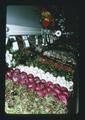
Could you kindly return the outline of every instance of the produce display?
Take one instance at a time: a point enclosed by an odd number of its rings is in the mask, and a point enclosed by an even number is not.
[[[14,83],[12,80],[6,80],[5,85],[6,83],[6,91],[5,89],[6,93],[5,98],[6,99],[5,106],[5,112],[9,114],[67,114],[68,112],[68,110],[65,104],[62,103],[64,102],[62,102],[58,100],[58,101],[54,99],[52,94],[48,94],[48,95],[44,97],[44,99],[38,95],[39,93],[34,92],[36,91],[31,91],[30,89],[26,88],[26,86],[19,84]]]
[[[18,100],[19,103],[17,103],[20,108],[18,109],[20,109],[18,113],[22,114],[23,108],[21,108],[25,106],[22,105],[21,107],[21,103],[19,102],[21,98],[20,97],[21,92],[23,91],[22,95],[23,97],[23,94],[27,94],[27,97],[30,93],[32,96],[30,96],[35,98],[33,99],[37,99],[40,103],[41,100],[41,104],[39,106],[40,111],[36,111],[35,107],[33,105],[29,110],[24,111],[25,115],[27,113],[29,114],[30,112],[36,114],[38,113],[36,112],[43,114],[48,114],[52,113],[57,114],[62,113],[60,114],[67,113],[67,110],[68,100],[71,94],[71,92],[73,89],[73,83],[71,80],[70,82],[66,81],[64,77],[60,77],[60,76],[56,78],[51,74],[49,73],[44,73],[44,71],[36,67],[30,66],[31,67],[23,66],[18,66],[15,68],[11,69],[7,72],[5,77],[6,81],[6,101],[5,103],[7,107],[6,110],[6,112],[17,113],[16,109],[17,109],[14,103],[15,103],[14,100],[10,101],[13,98],[13,99],[18,98],[15,101]],[[13,95],[9,95],[10,98],[8,100],[8,94],[11,94],[11,91],[15,94],[14,97]],[[49,102],[48,104],[47,102],[47,107],[43,105],[49,100]],[[55,107],[54,107],[52,103],[50,103],[51,102],[54,102]],[[10,104],[14,104],[11,107],[10,109]],[[35,106],[39,105],[36,103],[35,103]],[[10,91],[10,87],[12,87],[12,88]],[[31,104],[34,102],[32,101],[30,102],[32,102]],[[19,90],[23,89],[22,90],[22,91]],[[44,104],[43,102],[44,99]],[[48,105],[51,104],[52,104],[52,105]],[[46,107],[46,112],[45,110]],[[56,110],[59,109],[58,111]],[[16,95],[17,94],[17,97]],[[38,97],[40,98],[37,98]],[[27,100],[28,102],[28,99]],[[11,102],[13,103],[10,103]],[[64,107],[66,108],[63,108]],[[32,111],[34,112],[31,112]]]
[[[71,7],[67,5],[66,6],[53,4],[55,5],[48,6],[50,5],[48,5],[42,6],[44,5],[36,6],[26,6],[26,9],[24,8],[25,11],[28,11],[27,15],[32,12],[32,17],[30,14],[30,19],[27,20],[28,24],[27,26],[23,23],[24,26],[20,25],[21,26],[15,25],[10,25],[10,21],[8,21],[9,24],[6,23],[6,36],[6,51],[5,58],[6,62],[5,77],[5,112],[8,114],[63,114],[76,113],[78,112],[75,112],[78,105],[76,102],[78,97],[77,92],[80,92],[76,89],[80,86],[77,85],[79,74],[78,76],[79,50],[80,43],[79,38],[79,28],[78,24],[79,20],[77,8],[77,5],[75,8],[75,5]],[[21,15],[22,14],[17,14],[19,19]],[[20,8],[18,9],[22,9],[22,7]],[[24,16],[21,17],[25,17],[25,14]],[[9,26],[13,26],[12,30],[12,27]],[[9,20],[8,17],[7,20]]]
[[[48,57],[48,58],[52,57],[51,58],[62,60],[63,63],[67,63],[67,62],[71,64],[71,63],[75,65],[76,65],[76,62],[74,58],[73,54],[68,52],[68,55],[66,52],[59,50],[48,50],[50,51],[45,51],[43,54],[43,55]]]
[[[20,50],[13,52],[11,49],[11,53],[8,49],[6,52],[6,62],[7,62],[10,69],[10,70],[7,71],[5,77],[5,84],[6,88],[5,93],[5,109],[6,113],[13,114],[65,114],[69,113],[68,104],[69,106],[69,100],[73,97],[74,91],[74,84],[73,77],[75,70],[76,63],[74,55],[71,53],[64,52],[61,50],[44,50],[44,52],[40,53],[35,51],[35,52],[29,49],[24,49],[22,50],[20,52]]]

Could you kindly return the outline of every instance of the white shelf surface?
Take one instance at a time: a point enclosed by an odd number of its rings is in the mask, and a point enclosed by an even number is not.
[[[7,24],[6,27],[8,27],[9,31],[7,32],[6,30],[6,34],[7,36],[12,35],[28,35],[33,34],[31,35],[35,34],[33,35],[37,34],[41,34],[41,28],[28,27],[15,25],[11,25]]]

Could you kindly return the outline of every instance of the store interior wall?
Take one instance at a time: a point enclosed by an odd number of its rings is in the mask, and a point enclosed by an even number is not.
[[[18,25],[28,27],[41,27],[40,20],[40,16],[38,10],[39,9],[35,6],[18,6],[20,5],[16,6],[14,6],[10,5],[12,6],[7,6],[7,13],[6,22],[7,24]]]

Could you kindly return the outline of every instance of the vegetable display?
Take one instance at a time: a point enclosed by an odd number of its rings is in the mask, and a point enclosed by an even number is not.
[[[56,77],[58,78],[53,77],[50,73],[44,73],[44,75],[42,73],[45,71],[43,71],[39,69],[39,72],[38,69],[37,67],[33,69],[33,66],[29,67],[29,68],[25,66],[19,66],[17,67],[13,69],[12,69],[6,73],[5,79],[8,80],[10,79],[11,80],[15,83],[19,85],[19,84],[22,85],[26,86],[27,89],[31,91],[36,91],[36,93],[37,93],[39,97],[43,98],[49,94],[51,94],[56,98],[61,101],[66,105],[68,104],[68,99],[70,95],[70,93],[73,89],[73,83],[72,81],[68,82],[64,80],[66,79],[63,77]],[[55,78],[54,82],[53,79],[53,78]],[[41,76],[42,74],[43,76]],[[41,74],[40,72],[41,71]],[[35,73],[36,72],[38,73]],[[44,79],[45,78],[47,79]]]

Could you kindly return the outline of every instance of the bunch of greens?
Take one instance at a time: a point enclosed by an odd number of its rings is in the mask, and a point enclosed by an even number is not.
[[[67,106],[66,106],[60,101],[56,101],[53,97],[52,95],[49,95],[42,99],[38,96],[35,92],[27,90],[26,87],[25,87],[21,85],[17,85],[13,83],[14,82],[10,80],[6,80],[5,85],[6,86],[5,93],[5,112],[9,114],[66,114],[68,113],[68,109]]]

